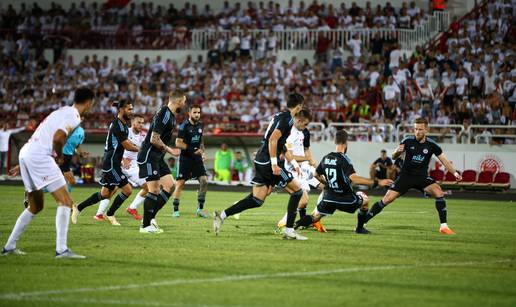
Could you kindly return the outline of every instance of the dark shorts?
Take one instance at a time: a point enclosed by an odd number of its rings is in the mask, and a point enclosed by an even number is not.
[[[121,168],[114,168],[109,171],[106,171],[102,170],[102,177],[99,183],[110,190],[116,189],[114,188],[118,187],[122,187],[128,184],[128,180],[127,178],[122,172]]]
[[[147,181],[157,181],[162,177],[171,174],[171,172],[168,166],[164,161],[164,157],[154,158],[149,157],[145,163],[138,162],[139,170],[139,177]]]
[[[363,200],[361,196],[356,194],[340,195],[329,195],[325,193],[325,194],[322,200],[317,206],[317,211],[322,215],[331,215],[337,210],[349,213],[353,213],[362,206]]]
[[[287,186],[290,181],[294,180],[292,174],[285,169],[283,162],[279,162],[278,165],[281,169],[280,175],[274,175],[272,171],[271,165],[270,163],[266,164],[260,164],[255,161],[255,175],[251,182],[252,184],[270,186],[277,186],[283,188]]]
[[[70,170],[71,160],[73,156],[74,155],[63,155],[63,159],[64,161],[60,168],[63,173],[71,171]]]
[[[201,157],[196,157],[180,156],[178,160],[176,179],[181,180],[198,179],[199,177],[206,176],[206,172],[204,164]]]
[[[389,189],[397,192],[402,195],[406,193],[409,189],[415,189],[420,190],[422,193],[426,187],[436,182],[430,177],[428,176],[413,175],[409,175],[401,173],[398,177],[394,183]]]

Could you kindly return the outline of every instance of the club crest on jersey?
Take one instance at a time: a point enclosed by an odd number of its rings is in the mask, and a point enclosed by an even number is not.
[[[125,179],[126,178],[123,174],[121,177],[121,179]]]
[[[153,172],[154,175],[157,175],[157,171],[155,169]]]
[[[426,147],[424,150],[423,148],[423,153],[426,154],[428,154],[428,150]]]
[[[202,133],[202,129],[199,128],[198,131],[200,133]]]

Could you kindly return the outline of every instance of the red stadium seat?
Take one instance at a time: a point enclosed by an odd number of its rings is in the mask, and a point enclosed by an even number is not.
[[[464,170],[463,174],[462,175],[462,180],[459,184],[463,186],[471,186],[477,182],[477,172],[474,170]]]
[[[454,188],[453,187],[457,188],[458,184],[455,177],[450,171],[446,172],[445,176],[442,182],[442,184],[450,188]],[[461,172],[459,171],[458,171],[459,173]]]
[[[445,172],[439,169],[434,169],[429,172],[430,177],[434,179],[435,181],[439,183],[443,181],[445,176]]]
[[[483,186],[487,186],[491,184],[493,181],[494,174],[492,172],[488,171],[481,171],[478,176],[478,178],[476,184],[477,185]]]
[[[499,188],[508,189],[510,186],[510,174],[506,172],[500,172],[495,175],[493,182],[491,186],[495,188]]]

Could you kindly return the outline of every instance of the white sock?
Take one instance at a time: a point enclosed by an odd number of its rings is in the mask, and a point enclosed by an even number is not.
[[[9,237],[5,247],[6,250],[11,250],[16,248],[16,243],[17,241],[21,236],[25,230],[27,226],[31,221],[34,215],[27,209],[25,209],[20,215],[17,220],[15,225],[10,236]]]
[[[131,209],[137,209],[139,205],[143,203],[145,199],[146,198],[139,195],[141,194],[138,193],[132,202],[129,207]]]
[[[222,211],[220,215],[221,219],[224,220],[227,216],[225,212],[226,211]]]
[[[99,204],[99,206],[96,215],[102,215],[104,214],[106,210],[109,205],[110,201],[109,199],[103,199]]]
[[[67,236],[70,217],[71,212],[71,208],[63,205],[58,205],[56,213],[56,250],[59,254],[67,250]]]
[[[446,224],[448,223],[441,223],[441,227],[440,225],[441,228],[449,226]]]

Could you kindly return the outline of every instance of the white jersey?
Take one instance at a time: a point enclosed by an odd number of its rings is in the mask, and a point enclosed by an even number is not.
[[[147,134],[142,131],[139,133],[135,133],[133,129],[131,127],[129,130],[128,138],[130,142],[139,147],[141,147],[142,144],[146,136],[146,135]],[[126,150],[125,149],[123,156],[124,159],[128,159],[131,160],[131,167],[138,165],[135,163],[137,158],[138,152],[134,152]]]
[[[294,125],[291,130],[290,134],[286,140],[286,144],[287,150],[291,150],[295,156],[305,156],[304,149],[304,134],[303,132],[298,130]]]
[[[72,106],[65,106],[49,114],[38,127],[25,146],[28,152],[36,153],[51,156],[53,152],[53,142],[54,134],[59,130],[63,130],[68,136],[81,122],[81,118],[77,109]]]

